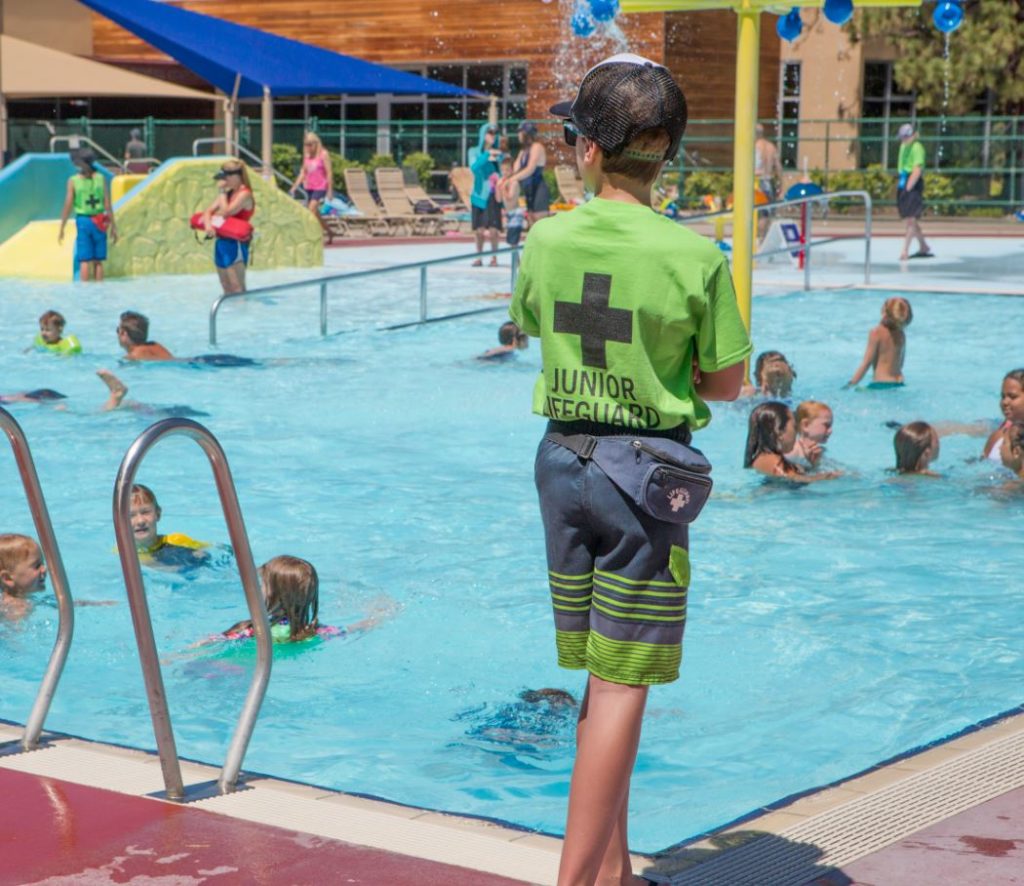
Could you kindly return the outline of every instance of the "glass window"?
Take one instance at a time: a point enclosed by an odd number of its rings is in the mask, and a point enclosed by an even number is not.
[[[426,72],[427,77],[446,83],[452,84],[460,87],[464,85],[464,76],[465,68],[461,65],[441,65],[427,67]]]
[[[501,97],[504,91],[504,73],[502,65],[475,65],[467,67],[467,78],[466,85],[468,89]]]
[[[508,95],[525,95],[527,92],[527,86],[528,82],[527,75],[527,67],[513,66],[508,69]]]
[[[780,143],[779,148],[781,165],[785,169],[794,169],[798,168],[799,142],[800,100],[801,62],[784,62],[780,86],[782,94],[780,100],[781,120]]]

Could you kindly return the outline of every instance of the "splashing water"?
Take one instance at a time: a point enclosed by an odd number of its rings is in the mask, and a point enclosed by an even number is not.
[[[950,91],[951,69],[951,59],[950,55],[951,33],[945,31],[943,56],[944,66],[944,85],[940,121],[940,136],[935,168],[941,168],[944,151]]]
[[[629,41],[616,20],[597,25],[595,32],[588,38],[581,38],[574,35],[570,24],[575,8],[581,0],[558,0],[559,28],[558,46],[552,67],[555,90],[560,94],[572,95],[587,69],[598,61],[613,54],[630,51]]]

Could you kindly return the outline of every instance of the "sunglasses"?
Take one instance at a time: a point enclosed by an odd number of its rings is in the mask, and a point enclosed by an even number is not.
[[[583,135],[577,127],[571,121],[563,121],[563,136],[566,144],[571,147],[576,147],[578,137]]]

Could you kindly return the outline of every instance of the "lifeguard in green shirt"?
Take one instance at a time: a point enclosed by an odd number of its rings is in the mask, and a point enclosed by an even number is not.
[[[105,178],[97,172],[94,165],[97,159],[90,149],[83,149],[72,155],[79,172],[68,179],[65,203],[62,209],[58,242],[62,244],[68,217],[74,212],[77,232],[75,248],[75,260],[79,265],[79,279],[85,283],[91,279],[100,282],[103,278],[103,263],[107,257],[107,240],[108,232],[113,242],[117,242],[117,232],[112,210],[109,190]]]
[[[898,161],[897,205],[899,214],[906,224],[906,232],[902,251],[900,257],[901,261],[911,258],[929,258],[934,256],[926,241],[920,225],[920,218],[924,210],[924,177],[925,151],[912,124],[906,123],[900,126],[898,133],[901,143]],[[916,237],[919,247],[917,252],[909,254],[910,244]]]

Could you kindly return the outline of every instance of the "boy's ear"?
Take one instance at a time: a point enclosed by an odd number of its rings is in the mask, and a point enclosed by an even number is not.
[[[9,571],[5,570],[0,570],[0,587],[7,589],[11,588],[14,584],[13,577]]]

